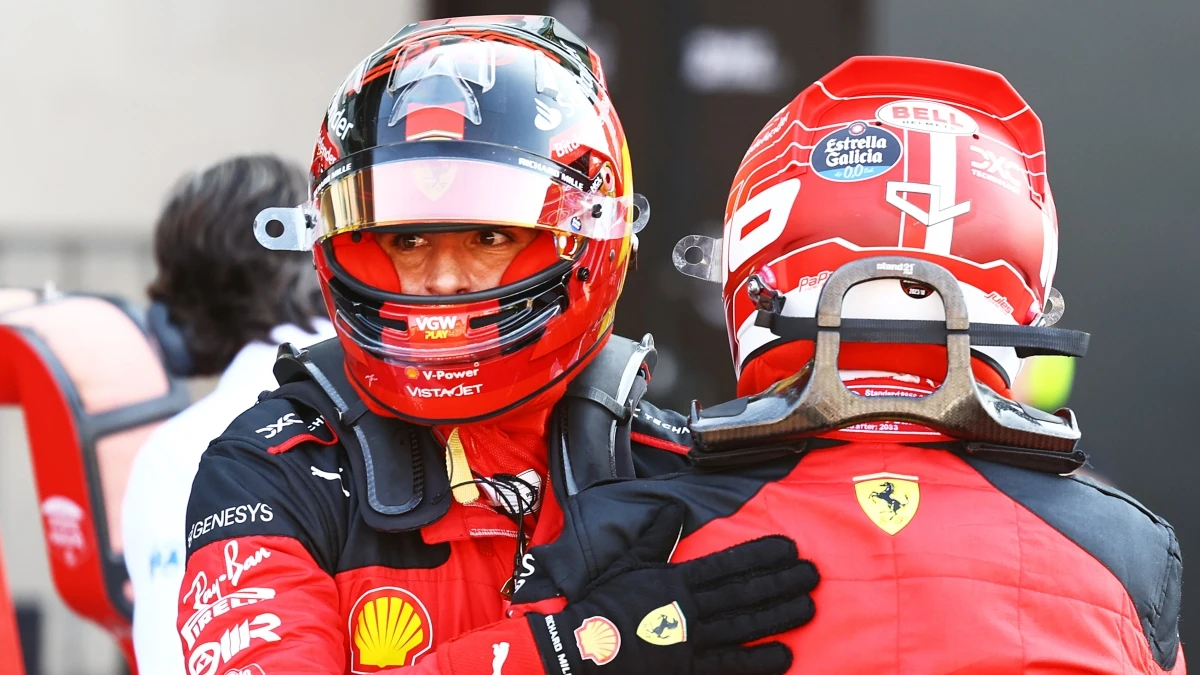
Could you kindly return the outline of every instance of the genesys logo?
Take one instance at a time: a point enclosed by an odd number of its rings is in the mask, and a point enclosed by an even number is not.
[[[472,384],[460,383],[452,387],[423,387],[410,385],[406,385],[405,389],[409,396],[420,398],[443,398],[473,396],[480,393],[482,389],[483,384]]]
[[[979,129],[978,124],[966,112],[939,102],[920,100],[904,100],[886,104],[877,110],[876,115],[880,121],[893,126],[917,131],[958,135],[968,135],[976,133]]]
[[[210,515],[201,520],[194,523],[189,527],[187,543],[189,549],[194,539],[198,538],[210,532],[230,525],[259,522],[271,522],[273,518],[273,511],[269,505],[262,503],[247,504],[230,507]]]
[[[460,336],[465,333],[467,322],[462,316],[447,315],[449,316],[410,316],[410,332],[414,337],[419,336],[426,340],[437,340]]]

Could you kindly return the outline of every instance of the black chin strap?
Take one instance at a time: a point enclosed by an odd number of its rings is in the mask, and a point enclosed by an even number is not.
[[[842,318],[840,332],[841,343],[879,343],[946,344],[948,335],[966,333],[970,338],[971,347],[1014,347],[1019,358],[1043,355],[1082,357],[1086,354],[1090,338],[1089,333],[1067,329],[983,323],[971,323],[967,331],[948,331],[945,321],[907,320],[850,319]],[[816,340],[818,329],[816,317],[790,317],[759,310],[755,322],[757,326],[766,328],[785,341]]]

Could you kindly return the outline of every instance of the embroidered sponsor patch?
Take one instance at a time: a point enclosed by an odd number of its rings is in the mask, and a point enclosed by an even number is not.
[[[686,619],[677,601],[672,603],[655,609],[648,613],[639,624],[637,631],[638,637],[651,644],[663,646],[687,642],[687,630]]]
[[[433,630],[429,615],[423,603],[412,592],[396,587],[380,587],[364,593],[355,604],[351,612],[348,627],[352,653],[351,673],[376,673],[386,668],[413,666],[418,658],[429,650],[433,643]]]
[[[574,632],[579,653],[583,658],[591,660],[598,665],[605,665],[611,662],[618,654],[621,643],[621,636],[616,626],[605,617],[595,616],[585,619]]]
[[[267,452],[271,454],[279,454],[287,451],[304,442],[313,442],[326,446],[334,445],[338,439],[336,432],[329,426],[321,415],[311,412],[306,415],[293,411],[282,413],[275,421],[255,429],[256,437],[268,442]]]
[[[906,476],[888,473],[881,473],[865,476],[854,477],[856,496],[861,507],[871,521],[889,535],[895,535],[911,522],[917,511],[920,500],[920,491],[916,476]]]

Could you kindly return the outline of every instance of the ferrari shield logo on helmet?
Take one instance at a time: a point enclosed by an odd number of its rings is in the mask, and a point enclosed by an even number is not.
[[[422,193],[432,201],[436,201],[442,197],[453,184],[457,172],[455,166],[450,166],[440,169],[435,174],[435,167],[422,165],[414,169],[412,177],[415,184]]]
[[[895,535],[911,521],[918,509],[920,497],[918,477],[887,473],[853,477],[858,502],[868,517],[881,529],[890,535]]]
[[[677,601],[650,611],[641,621],[636,632],[641,639],[651,644],[663,646],[686,642],[687,638],[687,630],[686,621]]]

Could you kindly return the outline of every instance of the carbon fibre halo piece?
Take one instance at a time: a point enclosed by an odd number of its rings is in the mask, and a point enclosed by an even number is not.
[[[715,408],[707,417],[697,404],[689,421],[694,442],[701,453],[718,453],[753,445],[774,444],[836,430],[864,422],[897,420],[922,424],[965,442],[1072,454],[1081,435],[1073,413],[1065,408],[1052,415],[1003,397],[975,380],[972,372],[968,313],[964,296],[955,278],[944,268],[928,261],[898,256],[883,256],[858,260],[840,267],[830,276],[820,294],[816,316],[818,327],[815,355],[808,368],[762,393],[748,398],[736,414],[723,415]],[[863,397],[849,391],[842,382],[838,370],[842,303],[850,288],[873,279],[909,279],[934,287],[944,302],[947,329],[948,371],[944,383],[931,394],[917,399],[895,396]]]

